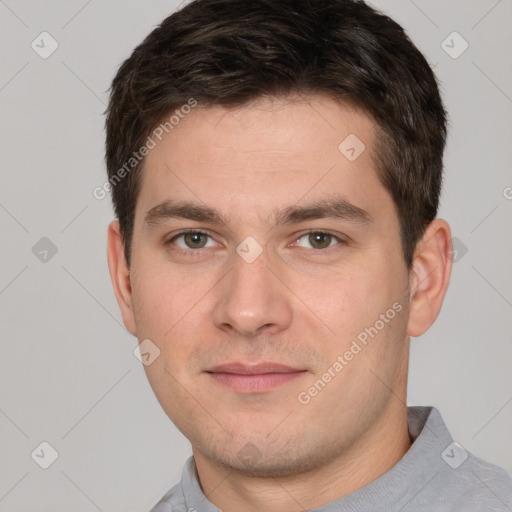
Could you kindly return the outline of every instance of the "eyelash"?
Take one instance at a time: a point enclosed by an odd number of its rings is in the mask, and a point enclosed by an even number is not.
[[[303,237],[314,233],[319,234],[328,235],[334,238],[338,243],[333,246],[329,246],[323,249],[311,248],[312,249],[304,248],[300,249],[307,249],[310,253],[317,254],[325,254],[330,249],[338,245],[346,245],[347,241],[331,231],[327,230],[314,230],[314,229],[302,233],[295,237],[295,242],[296,242]],[[210,232],[206,231],[188,229],[175,234],[169,239],[164,242],[164,246],[171,246],[174,241],[181,236],[192,233],[195,234],[205,235],[209,237],[213,240],[214,238]],[[173,247],[172,251],[178,254],[190,256],[195,255],[200,256],[203,250],[209,249],[210,248],[188,249],[184,249]]]
[[[297,236],[295,240],[296,242],[301,238],[308,235],[313,234],[311,233],[318,234],[329,235],[338,242],[333,246],[329,246],[323,249],[311,248],[300,248],[305,249],[312,253],[316,255],[324,254],[330,249],[332,249],[339,245],[343,246],[347,244],[347,240],[341,237],[335,233],[331,231],[327,230],[316,230],[312,229],[302,233],[298,236]]]
[[[214,238],[211,233],[205,231],[189,229],[190,230],[185,230],[178,233],[174,234],[171,238],[164,242],[164,245],[171,247],[173,242],[178,238],[185,235],[190,233],[197,234],[205,235],[209,237],[213,240]],[[200,256],[205,248],[195,249],[184,249],[177,247],[172,247],[171,249],[174,253],[182,255],[191,256]]]

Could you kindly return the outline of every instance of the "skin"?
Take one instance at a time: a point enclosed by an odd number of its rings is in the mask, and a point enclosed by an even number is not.
[[[391,197],[379,181],[373,161],[375,123],[364,113],[319,94],[307,98],[264,99],[238,108],[196,108],[147,155],[135,216],[131,267],[127,268],[117,220],[109,225],[108,256],[113,285],[126,328],[141,341],[148,338],[162,351],[144,371],[164,411],[191,443],[201,485],[209,500],[225,512],[278,510],[289,512],[319,507],[365,486],[392,468],[412,445],[407,426],[406,398],[409,337],[422,335],[437,318],[448,286],[451,269],[450,227],[442,218],[432,221],[416,249],[412,269],[407,269],[401,248],[398,217]],[[217,382],[206,370],[223,363],[273,361],[306,371],[296,378],[267,392],[239,393]],[[290,206],[305,206],[337,196],[367,211],[372,221],[365,223],[330,217],[309,219],[285,225],[275,224],[276,213]],[[307,404],[299,403],[298,394],[308,390],[349,347],[358,334],[371,326],[397,302],[403,307]],[[227,224],[168,217],[146,224],[145,215],[165,200],[186,201],[219,210]],[[356,134],[367,148],[355,161],[349,161],[337,148],[349,134]],[[247,236],[252,236],[264,251],[249,264],[235,250]],[[184,228],[205,232],[208,236],[174,238]],[[310,238],[307,232],[327,230],[339,237]]]

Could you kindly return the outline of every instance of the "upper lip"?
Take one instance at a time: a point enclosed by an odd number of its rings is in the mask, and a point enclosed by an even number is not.
[[[254,364],[246,364],[235,362],[216,366],[207,370],[210,373],[220,373],[243,374],[251,375],[271,373],[288,373],[304,371],[300,369],[276,363],[269,362],[265,362]]]

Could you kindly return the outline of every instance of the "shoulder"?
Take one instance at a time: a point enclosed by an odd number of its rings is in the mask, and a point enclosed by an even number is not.
[[[477,512],[487,511],[498,512],[512,512],[512,477],[507,471],[472,454],[453,439],[445,424],[439,411],[434,407],[412,407],[408,409],[410,435],[416,439],[409,453],[404,458],[414,470],[418,485],[414,496],[409,505],[415,504],[414,510],[431,510],[434,504],[437,511],[450,512],[454,511]]]
[[[184,496],[182,491],[181,484],[177,484],[168,491],[160,500],[149,512],[187,512]]]
[[[444,511],[449,512],[455,511],[476,512],[488,511],[497,512],[512,512],[512,477],[503,469],[485,461],[465,451],[466,459],[459,465],[451,466],[447,463],[438,471],[424,496],[430,504],[435,503]]]
[[[460,498],[466,503],[471,503],[474,507],[477,503],[482,510],[503,511],[512,511],[512,476],[505,470],[495,465],[485,461],[468,452],[468,458],[461,466],[453,471],[453,476],[452,480],[454,485],[460,488]]]

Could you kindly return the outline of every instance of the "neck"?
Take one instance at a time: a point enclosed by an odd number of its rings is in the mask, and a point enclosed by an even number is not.
[[[392,397],[390,405],[375,424],[348,450],[329,464],[298,475],[275,478],[258,478],[247,476],[221,466],[208,459],[200,452],[194,448],[193,453],[202,489],[208,499],[223,512],[237,512],[241,510],[249,512],[263,512],[271,509],[286,512],[295,512],[299,509],[304,510],[314,509],[350,494],[374,481],[392,468],[403,456],[412,444],[408,429],[406,404]]]

